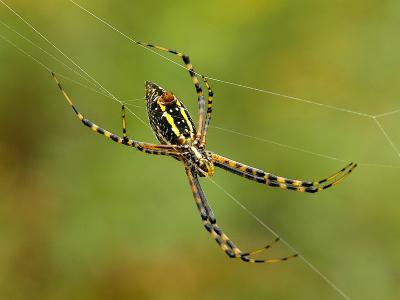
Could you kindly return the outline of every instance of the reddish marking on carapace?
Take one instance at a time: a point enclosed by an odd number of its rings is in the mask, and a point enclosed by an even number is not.
[[[173,103],[177,100],[176,99],[173,93],[168,91],[164,93],[161,97],[161,103],[165,105],[168,105]]]

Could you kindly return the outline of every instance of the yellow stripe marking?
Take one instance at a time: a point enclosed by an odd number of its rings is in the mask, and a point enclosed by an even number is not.
[[[166,106],[161,103],[159,98],[157,101],[157,102],[162,112],[164,112],[163,116],[165,116],[168,122],[172,127],[173,132],[179,137],[181,133],[180,132],[175,123],[173,118],[170,114],[166,112]],[[193,132],[193,127],[181,103],[177,99],[176,103],[180,108],[181,115],[182,115],[186,122],[189,128],[189,130],[192,134]]]
[[[189,120],[187,115],[183,107],[180,107],[180,111],[186,122],[189,127],[189,131],[192,132],[193,132],[193,127],[190,121]]]
[[[229,241],[228,235],[227,237],[223,232],[221,236],[221,237],[225,243],[226,242]]]
[[[297,186],[301,186],[302,182],[300,181],[294,180],[296,181],[293,181],[292,185]]]
[[[170,50],[164,47],[158,46],[156,46],[154,47],[160,50],[168,52]]]
[[[157,103],[162,111],[163,112],[167,111],[166,110],[166,106],[161,103],[159,98],[157,101]]]
[[[224,244],[220,246],[222,250],[226,252],[227,251],[230,249],[225,245]]]
[[[157,103],[162,111],[163,111],[163,116],[166,117],[167,120],[170,125],[171,125],[172,129],[176,136],[180,137],[180,132],[175,123],[173,118],[170,114],[166,112],[166,106],[161,103],[159,98],[157,101]]]
[[[237,167],[236,163],[232,161],[228,161],[228,165],[231,167]]]
[[[244,166],[240,166],[239,169],[240,171],[245,172],[246,172],[247,168],[247,167],[243,165]]]
[[[287,185],[283,183],[280,183],[279,186],[281,189],[287,189]]]
[[[277,177],[277,182],[281,183],[285,183],[285,178],[281,177]]]
[[[283,261],[280,259],[270,259],[265,262],[272,263],[277,263]]]
[[[233,251],[236,256],[239,257],[241,256],[241,252],[240,249],[236,248],[233,248]]]
[[[179,137],[180,136],[180,132],[176,125],[172,116],[166,112],[164,112],[163,115],[167,120],[170,125],[171,125],[172,129],[175,134],[175,135]]]

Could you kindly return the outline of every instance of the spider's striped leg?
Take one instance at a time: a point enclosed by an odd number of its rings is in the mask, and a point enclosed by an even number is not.
[[[186,173],[189,179],[189,181],[196,203],[197,206],[201,214],[202,219],[209,222],[213,225],[216,221],[216,219],[214,214],[209,204],[201,187],[197,177],[194,173],[189,166],[187,167],[186,168]]]
[[[208,213],[209,209],[207,209],[208,203],[203,191],[198,181],[197,175],[193,173],[190,167],[186,167],[186,171],[192,191],[205,228],[208,231],[219,246],[230,258],[240,258],[242,261],[252,263],[275,263],[284,261],[299,256],[296,254],[284,258],[262,259],[254,259],[252,256],[268,249],[275,243],[279,241],[278,238],[271,244],[256,250],[248,252],[242,252],[219,227],[216,223],[215,216],[210,217]]]
[[[292,190],[300,192],[304,192],[313,193],[321,191],[336,185],[346,178],[357,166],[357,164],[351,163],[334,174],[321,180],[315,181],[305,181],[286,178],[275,175],[243,164],[208,151],[208,155],[212,158],[214,165],[232,173],[263,184],[273,187]]]
[[[248,252],[242,252],[229,238],[218,226],[217,224],[213,224],[207,223],[203,220],[203,224],[206,229],[216,241],[222,250],[231,258],[238,258],[245,262],[254,263],[277,263],[281,262],[286,261],[293,258],[298,257],[298,254],[294,254],[289,256],[279,258],[265,259],[256,259],[251,256],[258,254],[264,251],[269,249],[274,244],[280,240],[277,237],[272,243],[265,246],[261,248]]]
[[[198,96],[199,114],[199,122],[196,140],[199,142],[203,135],[205,123],[205,101],[202,89],[200,85],[194,69],[192,65],[188,56],[180,52],[173,50],[160,46],[146,43],[142,42],[136,41],[136,43],[142,46],[153,48],[176,55],[179,57],[181,57],[189,73],[196,90]]]
[[[204,131],[201,137],[199,147],[204,147],[206,143],[206,137],[208,132],[208,128],[211,120],[212,110],[213,98],[214,94],[208,82],[208,81],[207,77],[203,76],[202,77],[203,81],[207,88],[208,92],[208,98],[207,111],[205,120]]]
[[[115,134],[100,127],[84,117],[77,109],[74,105],[72,101],[64,89],[54,73],[51,73],[63,95],[81,122],[95,132],[96,132],[117,143],[136,148],[139,150],[149,154],[162,155],[166,155],[175,156],[179,157],[181,155],[174,146],[166,145],[160,145],[150,144],[126,138],[122,138]]]
[[[276,243],[280,241],[280,239],[278,236],[272,243],[267,245],[263,247],[252,251],[247,253],[243,253],[242,255],[244,256],[248,256],[257,254],[262,252],[270,248]]]
[[[122,108],[122,127],[123,137],[123,141],[127,142],[129,139],[127,135],[126,124],[126,117],[125,106],[123,103]]]

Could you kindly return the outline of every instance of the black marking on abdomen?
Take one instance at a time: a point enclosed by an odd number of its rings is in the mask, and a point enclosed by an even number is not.
[[[189,113],[185,106],[181,102],[179,107],[176,102],[163,106],[165,107],[165,111],[162,110],[156,100],[151,103],[148,103],[147,109],[149,118],[150,124],[158,140],[163,144],[169,143],[170,144],[176,145],[180,144],[180,136],[184,136],[186,139],[190,139],[191,137],[196,135],[195,126]],[[166,116],[167,113],[173,120],[175,125],[178,130],[178,134],[174,132],[173,127],[169,122]],[[191,126],[191,128],[186,120],[186,118],[182,114],[181,109],[183,109]]]

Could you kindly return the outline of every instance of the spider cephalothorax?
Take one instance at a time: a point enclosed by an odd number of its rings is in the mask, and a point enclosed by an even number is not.
[[[251,252],[243,252],[235,245],[216,223],[216,218],[210,207],[197,177],[213,176],[214,172],[214,166],[256,182],[277,188],[293,190],[299,192],[315,193],[331,187],[342,181],[357,165],[352,163],[330,177],[317,181],[304,181],[285,178],[243,164],[209,151],[205,150],[207,132],[212,113],[213,93],[205,77],[201,77],[208,91],[207,103],[204,98],[202,89],[188,56],[176,51],[158,46],[137,42],[142,46],[155,48],[161,51],[169,52],[182,58],[188,70],[197,94],[197,99],[199,107],[199,114],[198,127],[196,128],[188,111],[181,101],[172,93],[153,83],[147,81],[145,88],[148,115],[151,127],[160,143],[159,145],[142,142],[129,138],[126,131],[125,108],[122,104],[122,137],[101,128],[86,118],[76,109],[68,95],[63,89],[57,78],[53,75],[62,93],[84,125],[96,132],[117,143],[135,148],[149,154],[170,156],[183,162],[196,204],[201,216],[204,226],[225,253],[231,258],[238,258],[245,262],[256,263],[274,263],[284,261],[297,256],[296,254],[282,258],[270,259],[255,259],[255,255],[269,248],[271,244]],[[276,238],[274,243],[280,239]]]
[[[206,177],[213,176],[215,170],[211,155],[203,149],[199,148],[195,146],[188,146],[187,151],[184,156],[186,158],[185,163],[190,167],[201,177]]]

